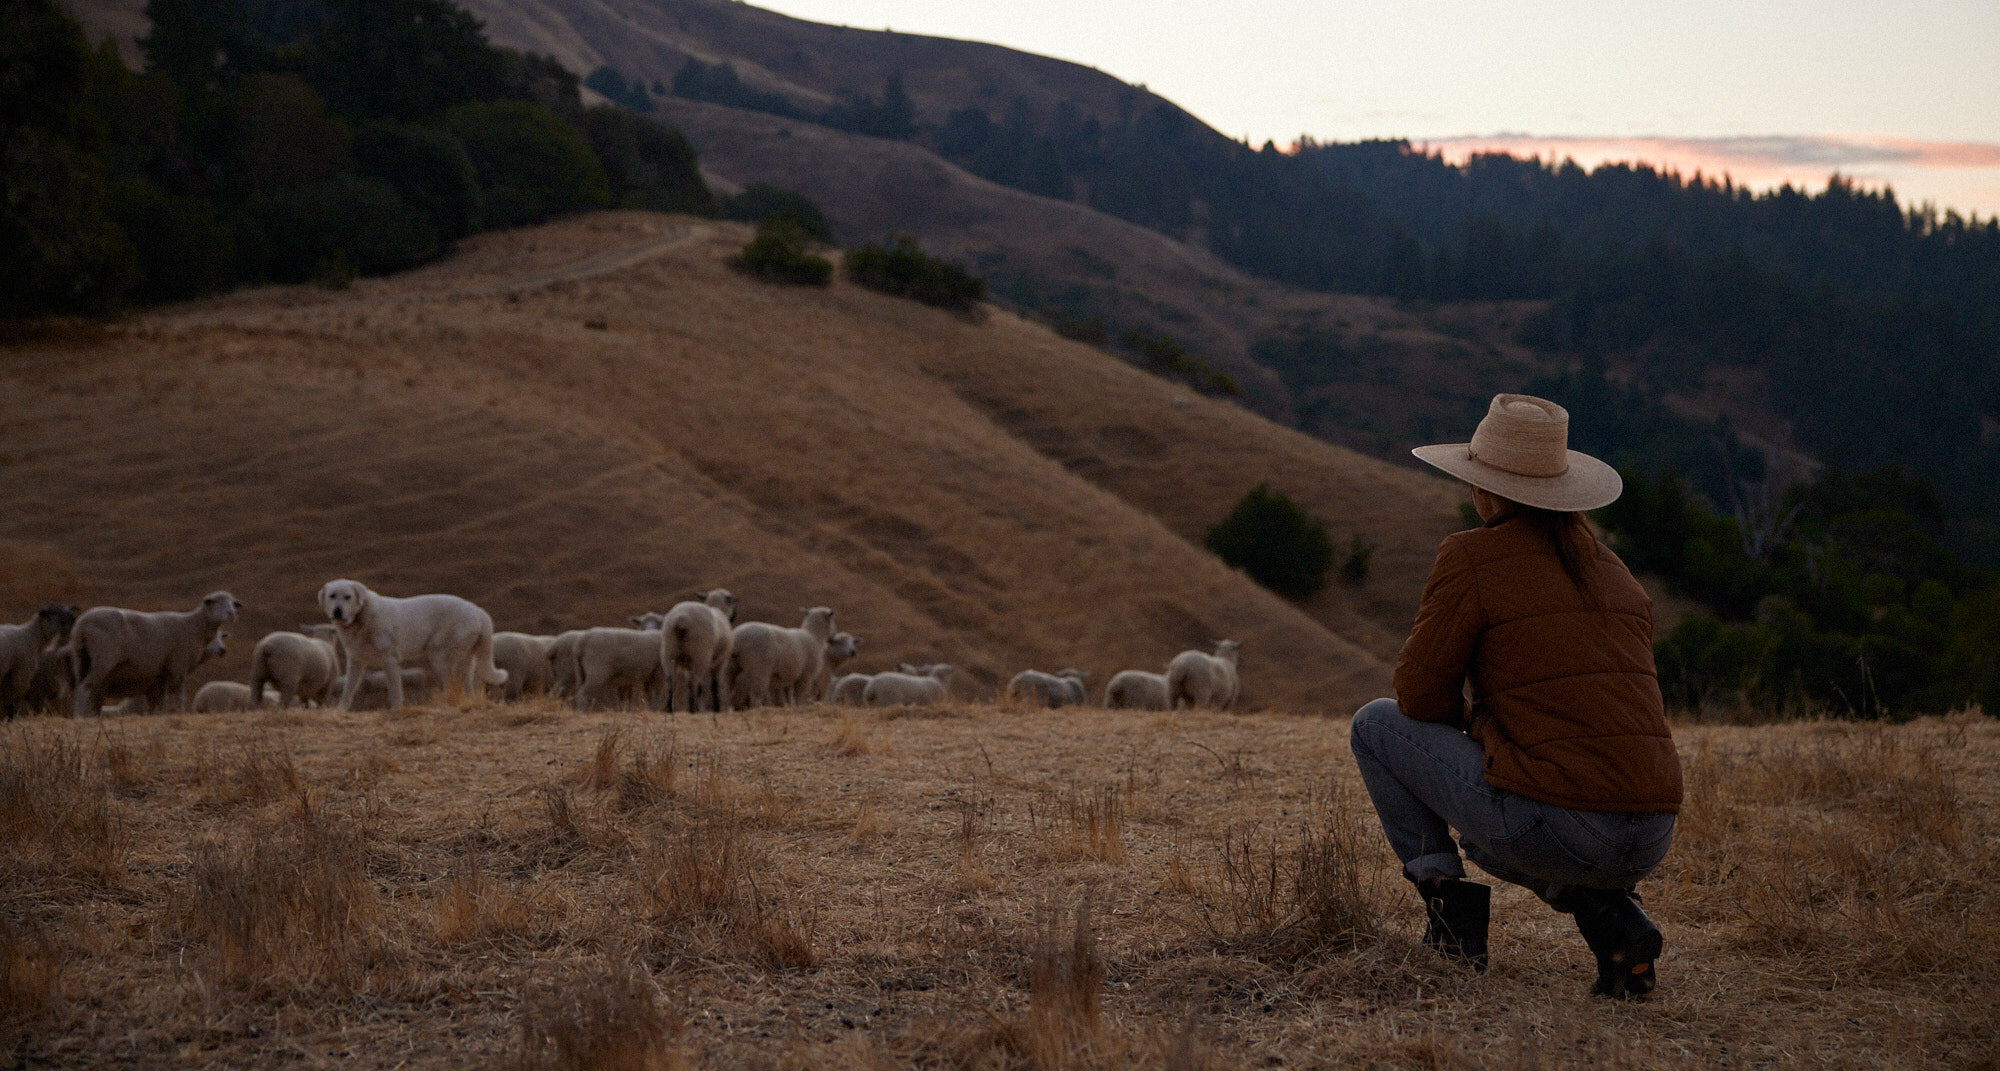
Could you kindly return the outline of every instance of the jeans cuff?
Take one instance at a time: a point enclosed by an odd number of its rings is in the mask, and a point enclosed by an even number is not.
[[[1420,883],[1438,878],[1452,878],[1461,879],[1466,876],[1462,859],[1456,852],[1443,853],[1430,853],[1415,858],[1404,864],[1404,875],[1411,881]]]

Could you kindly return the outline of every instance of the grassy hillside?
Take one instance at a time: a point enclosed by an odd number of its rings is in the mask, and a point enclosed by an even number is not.
[[[390,593],[451,590],[485,604],[500,627],[536,631],[620,621],[700,587],[723,584],[742,594],[744,618],[793,622],[801,605],[834,605],[842,626],[864,637],[863,666],[946,659],[966,667],[963,690],[978,695],[1021,667],[1078,664],[1101,682],[1122,667],[1158,668],[1177,650],[1225,637],[1244,641],[1248,703],[1337,712],[1381,691],[1438,538],[1455,526],[1453,486],[1332,447],[1178,388],[1002,312],[971,320],[839,284],[824,292],[765,287],[725,267],[745,228],[639,213],[615,213],[475,239],[439,265],[340,291],[276,287],[168,309],[87,334],[14,346],[0,375],[0,426],[7,426],[0,614],[18,621],[43,597],[162,608],[225,586],[250,604],[234,654],[214,672],[241,678],[253,637],[312,616],[318,584],[346,574]],[[1365,587],[1337,587],[1304,610],[1268,594],[1191,543],[1251,486],[1269,479],[1332,523],[1382,545]]]

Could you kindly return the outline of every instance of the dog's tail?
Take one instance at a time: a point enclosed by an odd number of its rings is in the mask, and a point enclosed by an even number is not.
[[[473,656],[475,660],[475,667],[484,685],[497,686],[505,684],[509,678],[508,671],[498,668],[493,661],[493,646],[491,632],[483,632],[478,640]]]

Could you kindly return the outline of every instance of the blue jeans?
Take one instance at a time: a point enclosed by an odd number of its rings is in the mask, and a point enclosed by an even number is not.
[[[1576,810],[1533,800],[1485,782],[1483,746],[1456,728],[1406,717],[1394,699],[1377,699],[1359,710],[1352,721],[1349,745],[1392,848],[1410,881],[1465,877],[1460,851],[1493,877],[1522,886],[1548,901],[1572,884],[1600,889],[1629,889],[1661,863],[1670,845],[1674,824],[1672,813],[1635,814]]]

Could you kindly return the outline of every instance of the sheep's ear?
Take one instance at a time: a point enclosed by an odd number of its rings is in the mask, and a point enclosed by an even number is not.
[[[643,624],[642,616],[631,616],[627,620],[635,626],[642,626]]]

